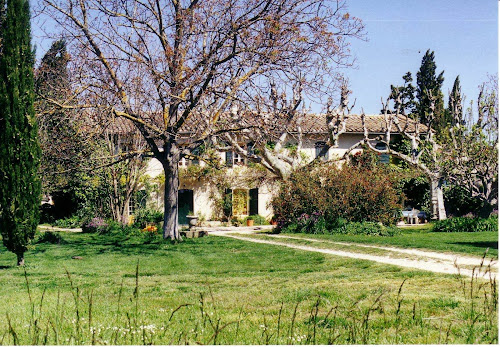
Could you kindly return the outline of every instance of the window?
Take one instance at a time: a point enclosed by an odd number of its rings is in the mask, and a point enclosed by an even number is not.
[[[193,156],[195,156],[191,161],[191,165],[199,165],[199,160],[198,156],[202,153],[202,149],[201,147],[197,147],[191,152]]]
[[[322,141],[315,143],[315,156],[316,158],[320,158],[321,160],[326,161],[329,159],[328,156],[328,150],[324,151],[326,152],[322,154],[321,153],[326,146],[326,142]]]
[[[378,155],[379,163],[388,164],[389,164],[390,160],[390,155],[386,153],[378,153]],[[379,150],[385,150],[387,149],[386,144],[382,142],[378,142],[375,146],[376,149]]]
[[[236,152],[228,151],[230,152],[225,152],[226,160],[226,166],[228,167],[232,167],[235,165],[245,165],[246,161],[245,158],[238,153]]]
[[[198,157],[202,151],[200,147],[197,147],[191,152],[193,156],[197,156],[196,157],[192,159],[188,159],[184,157],[181,158],[179,162],[179,167],[181,167],[185,168],[191,165],[199,165],[200,163],[200,161]]]
[[[186,158],[182,157],[179,162],[179,167],[183,167],[184,168],[188,166],[188,160]]]
[[[129,216],[131,216],[135,214],[137,208],[136,203],[136,199],[132,196],[129,201],[128,208],[128,212]]]
[[[238,153],[234,152],[233,155],[233,159],[234,165],[244,165],[245,163],[245,158],[243,157]]]
[[[225,152],[226,162],[226,166],[229,167],[233,167],[233,152],[231,151],[227,151],[229,152]]]

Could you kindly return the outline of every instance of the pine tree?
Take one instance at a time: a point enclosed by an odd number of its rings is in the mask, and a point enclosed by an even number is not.
[[[416,90],[417,102],[416,110],[420,120],[424,124],[430,124],[435,131],[438,139],[441,142],[446,135],[450,122],[450,121],[444,111],[444,103],[441,88],[444,81],[444,70],[436,76],[436,64],[434,60],[434,51],[427,50],[422,60],[420,68],[416,75],[417,79],[417,86]],[[434,112],[431,112],[429,108],[431,104],[429,93],[436,98],[434,103],[435,107]],[[428,119],[430,113],[434,114],[434,119]]]
[[[37,138],[37,125],[34,108],[34,80],[33,76],[34,56],[31,45],[30,13],[28,0],[8,0],[5,15],[0,32],[2,43],[2,49],[0,59],[0,210],[0,230],[4,244],[8,250],[16,254],[18,265],[24,265],[24,255],[30,241],[34,236],[39,219],[40,194],[41,186],[38,171],[40,156],[40,149]]]

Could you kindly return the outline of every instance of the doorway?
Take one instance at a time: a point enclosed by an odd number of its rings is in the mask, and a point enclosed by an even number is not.
[[[187,189],[180,189],[178,192],[178,202],[179,206],[178,213],[178,224],[188,224],[187,216],[189,212],[193,212],[194,208],[193,190]]]

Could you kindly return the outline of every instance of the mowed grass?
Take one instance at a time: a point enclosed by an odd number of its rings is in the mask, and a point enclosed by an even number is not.
[[[487,249],[488,256],[498,258],[498,232],[455,232],[451,233],[437,232],[431,232],[431,223],[426,225],[404,228],[400,228],[401,234],[390,237],[384,237],[365,235],[348,235],[336,234],[326,235],[304,234],[283,234],[286,235],[322,239],[333,241],[361,243],[409,248],[416,248],[423,249],[483,256]]]
[[[444,275],[368,262],[212,236],[172,244],[157,238],[131,238],[119,235],[109,236],[64,233],[60,244],[40,243],[26,254],[26,269],[15,267],[15,256],[0,245],[0,344],[301,344],[352,344],[496,343],[498,338],[496,307],[497,299],[496,283]]]

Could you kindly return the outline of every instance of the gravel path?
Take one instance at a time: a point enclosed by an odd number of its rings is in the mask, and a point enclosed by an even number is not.
[[[82,229],[80,228],[63,228],[50,226],[42,225],[38,225],[38,228],[42,231],[55,231],[74,232],[82,232]]]
[[[438,273],[453,274],[460,274],[469,277],[473,275],[473,270],[463,268],[458,269],[455,263],[459,266],[467,265],[479,267],[483,262],[483,258],[428,251],[382,246],[369,245],[363,244],[339,242],[281,235],[266,234],[266,236],[276,238],[284,241],[276,241],[254,238],[245,237],[245,234],[253,234],[256,228],[224,228],[224,230],[216,227],[209,231],[210,235],[223,236],[245,241],[286,247],[301,250],[321,253],[344,257],[367,260],[387,264],[411,268]],[[329,243],[379,249],[401,254],[401,257],[396,257],[389,255],[375,255],[358,252],[354,252],[339,250],[335,250],[324,248],[287,243],[285,239],[294,239],[311,241],[320,243]],[[493,273],[488,272],[484,273],[484,268],[478,275],[476,269],[474,274],[487,279],[491,276],[496,278],[497,266],[496,261],[491,261],[491,269]],[[417,256],[420,259],[411,259],[406,255]],[[490,260],[484,261],[485,265],[490,265]]]

